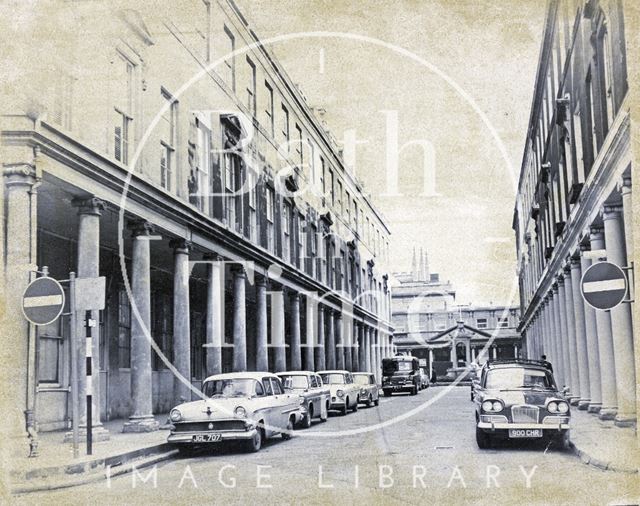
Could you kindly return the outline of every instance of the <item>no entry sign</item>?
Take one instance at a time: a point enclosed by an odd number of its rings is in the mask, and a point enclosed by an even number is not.
[[[583,297],[588,304],[594,308],[600,310],[608,310],[614,308],[624,300],[627,292],[627,282],[625,274],[620,267],[610,262],[598,262],[589,267],[585,272],[582,279],[581,288]]]
[[[63,288],[56,280],[48,277],[40,277],[29,284],[23,296],[23,312],[25,317],[32,323],[36,325],[47,325],[55,321],[60,315],[64,307],[65,297]]]

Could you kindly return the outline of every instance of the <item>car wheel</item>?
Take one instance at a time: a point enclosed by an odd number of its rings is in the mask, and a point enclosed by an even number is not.
[[[321,408],[321,412],[320,417],[320,422],[325,422],[328,420],[329,404],[328,402],[325,409],[324,414]]]
[[[569,430],[564,430],[560,435],[555,438],[555,441],[559,448],[563,450],[569,450],[571,446],[570,438],[570,434]]]
[[[476,427],[476,440],[477,446],[481,449],[486,449],[491,448],[492,444],[491,443],[491,437],[480,428]]]
[[[416,395],[418,394],[418,390],[417,386],[414,385],[413,389],[412,387],[411,395]]]
[[[358,400],[356,397],[356,400],[353,407],[352,406],[352,411],[355,412],[359,411],[358,410]]]
[[[373,395],[369,394],[366,404],[369,409],[372,406],[373,402],[372,396]]]
[[[313,412],[313,407],[311,404],[307,413],[301,422],[301,427],[306,429],[310,428],[312,424]]]
[[[342,406],[340,410],[340,414],[341,416],[345,416],[347,414],[348,410],[348,397],[345,401],[344,405]]]
[[[264,433],[262,428],[257,428],[255,436],[246,442],[246,451],[253,453],[257,452],[261,449],[264,438]]]
[[[285,440],[290,440],[292,437],[292,432],[294,428],[294,418],[292,415],[288,420],[288,422],[285,430],[281,434],[282,439]]]
[[[383,390],[384,396],[386,397],[390,397],[392,394],[391,390]]]
[[[374,405],[377,406],[379,405],[379,398],[378,398],[374,401]]]

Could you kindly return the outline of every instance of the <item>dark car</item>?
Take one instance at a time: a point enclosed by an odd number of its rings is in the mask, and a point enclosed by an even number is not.
[[[476,440],[479,448],[490,448],[496,439],[543,439],[550,440],[566,450],[570,444],[569,434],[570,424],[570,407],[563,394],[557,387],[551,370],[540,361],[521,359],[513,359],[487,362],[481,371],[479,380],[474,387],[474,394],[476,426]]]
[[[400,356],[382,359],[382,388],[385,396],[391,396],[393,392],[409,392],[413,395],[417,395],[420,390],[421,377],[418,358],[406,355],[398,355]]]

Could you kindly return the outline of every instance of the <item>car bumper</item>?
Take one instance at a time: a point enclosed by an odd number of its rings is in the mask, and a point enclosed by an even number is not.
[[[570,429],[570,424],[566,423],[543,424],[533,423],[509,423],[501,422],[497,423],[493,422],[478,422],[477,427],[486,431],[504,430],[513,429],[541,429],[545,431],[558,431]]]
[[[247,440],[253,438],[256,433],[256,428],[245,431],[220,431],[222,432],[209,431],[176,432],[169,435],[167,439],[167,443],[182,444],[215,444],[215,443],[201,442],[197,443],[193,441],[195,435],[217,434],[221,434],[221,440],[216,443],[235,440]]]
[[[382,390],[401,391],[411,390],[414,388],[414,384],[412,383],[407,383],[405,384],[384,385]]]
[[[346,398],[342,398],[332,397],[330,404],[330,408],[328,409],[339,409],[345,406]]]

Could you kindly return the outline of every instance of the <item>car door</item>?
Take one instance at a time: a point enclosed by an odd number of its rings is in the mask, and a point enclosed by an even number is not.
[[[369,388],[371,391],[373,400],[377,400],[379,397],[379,393],[378,389],[374,375],[370,374],[369,377]]]
[[[277,406],[277,401],[274,395],[273,386],[270,377],[262,378],[262,384],[265,392],[265,396],[262,400],[263,403],[261,409],[262,416],[265,422],[265,429],[267,437],[277,432],[276,427],[279,427],[279,420],[277,414],[279,410],[274,408]]]
[[[313,411],[315,414],[319,413],[320,401],[320,393],[321,393],[316,380],[315,375],[309,375],[307,378],[309,386],[308,389],[309,400],[308,404],[313,407]]]
[[[280,379],[275,378],[271,378],[272,386],[274,394],[274,401],[273,414],[277,421],[275,425],[283,429],[286,428],[290,413],[290,409],[292,394],[285,393]],[[297,393],[294,398],[298,398]]]
[[[319,375],[315,375],[317,385],[320,392],[320,397],[319,395],[320,403],[320,412],[323,416],[327,417],[327,404],[331,397],[329,388],[323,383],[322,379]]]

